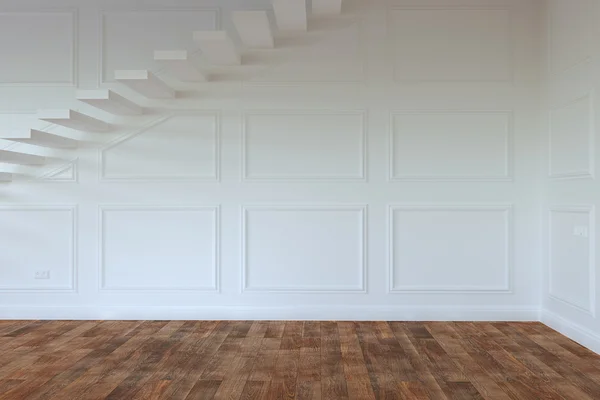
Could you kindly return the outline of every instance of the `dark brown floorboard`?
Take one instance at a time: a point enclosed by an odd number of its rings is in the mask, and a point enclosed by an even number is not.
[[[153,321],[0,321],[0,400],[157,399],[236,399],[311,400],[448,399],[532,400],[547,399],[600,400],[600,356],[588,350],[540,323],[405,322]]]

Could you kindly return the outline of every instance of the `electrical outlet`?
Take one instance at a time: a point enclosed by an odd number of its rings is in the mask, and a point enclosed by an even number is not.
[[[39,271],[36,271],[35,274],[35,279],[50,279],[50,270],[43,270]]]
[[[575,226],[573,230],[573,235],[576,236],[586,238],[590,235],[589,234],[588,227],[584,226]]]

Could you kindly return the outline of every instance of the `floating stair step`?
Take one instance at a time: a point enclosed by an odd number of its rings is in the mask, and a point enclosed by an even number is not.
[[[110,125],[103,121],[70,109],[60,109],[58,110],[42,110],[38,111],[38,119],[80,131],[101,132],[105,132],[110,129]]]
[[[342,0],[312,0],[312,14],[319,16],[331,16],[340,15],[342,10]]]
[[[41,156],[28,154],[10,150],[2,149],[4,150],[0,150],[0,162],[12,164],[31,165],[43,165],[46,161],[45,157]]]
[[[245,45],[251,48],[274,48],[274,38],[266,11],[233,11],[232,18],[240,37]]]
[[[139,115],[143,113],[142,108],[130,100],[109,89],[96,89],[94,90],[81,90],[77,92],[77,99],[90,105],[116,115]]]
[[[307,17],[306,0],[273,0],[272,3],[278,28],[282,31],[307,31],[308,27]]]
[[[76,148],[79,143],[75,140],[58,135],[34,129],[21,129],[19,130],[14,130],[5,134],[0,134],[0,139],[4,139],[38,146],[53,148]]]
[[[124,84],[133,90],[149,98],[163,99],[175,97],[175,91],[153,73],[147,70],[117,70],[115,73],[115,79]]]
[[[207,60],[216,65],[237,65],[241,64],[241,57],[236,48],[232,40],[226,31],[197,31],[193,33],[194,40],[199,46]]]
[[[154,60],[167,69],[169,73],[179,80],[185,82],[190,82],[205,81],[207,80],[205,76],[200,70],[196,63],[191,60],[187,50],[156,50],[154,53]]]

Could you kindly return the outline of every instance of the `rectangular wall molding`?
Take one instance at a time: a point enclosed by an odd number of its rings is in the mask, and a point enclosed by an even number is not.
[[[596,315],[596,298],[595,245],[595,207],[591,205],[558,205],[550,207],[548,215],[548,296],[552,299],[593,317]],[[589,248],[585,257],[589,258],[584,271],[576,271],[574,248],[570,246],[566,251],[569,256],[573,261],[568,263],[568,270],[564,273],[574,279],[575,279],[577,272],[584,272],[580,279],[580,283],[587,284],[588,295],[589,297],[585,304],[579,303],[564,293],[560,293],[556,290],[561,282],[565,282],[565,277],[555,278],[555,268],[559,266],[554,264],[558,261],[554,259],[555,246],[554,235],[558,228],[555,223],[554,218],[561,214],[573,214],[585,217],[585,225],[581,224],[581,227],[586,229],[586,238],[579,238],[587,240]],[[569,235],[575,235],[574,230],[570,230],[564,234]],[[565,242],[561,240],[560,243]]]
[[[311,20],[309,29],[304,40],[296,34],[291,36],[289,34],[276,35],[275,46],[286,57],[275,57],[266,53],[259,54],[255,65],[250,66],[251,72],[243,81],[243,85],[249,88],[258,87],[282,87],[305,88],[307,84],[311,86],[320,85],[355,85],[366,83],[368,70],[368,45],[364,17],[346,14],[340,19],[328,18],[321,21]],[[329,59],[327,54],[336,53],[336,58]]]
[[[549,2],[548,13],[547,33],[548,43],[547,49],[548,55],[548,71],[553,77],[558,77],[572,70],[576,67],[593,59],[594,27],[593,19],[595,15],[595,8],[594,0],[583,0],[573,4],[554,0]],[[562,22],[567,22],[577,24],[568,26],[559,26],[559,22],[556,18],[560,13]],[[567,53],[565,60],[559,60],[555,57],[560,53]],[[558,49],[554,46],[559,46],[562,48]]]
[[[66,213],[68,216],[68,225],[61,229],[69,234],[66,240],[68,244],[66,249],[52,248],[50,249],[57,254],[61,249],[67,255],[63,261],[67,261],[67,270],[59,274],[46,264],[41,263],[34,266],[35,270],[50,270],[50,280],[55,279],[59,275],[68,280],[68,284],[64,285],[49,285],[44,287],[36,285],[15,285],[11,286],[0,284],[0,293],[76,293],[78,288],[77,281],[77,240],[78,236],[77,205],[0,205],[0,214],[5,212],[58,213]],[[11,235],[22,235],[24,241],[28,240],[32,241],[39,237],[39,232],[35,232],[28,229],[28,225],[20,224],[18,229],[8,226],[4,226],[5,229],[13,229]],[[11,250],[10,247],[2,250],[5,254]],[[28,271],[32,273],[28,278],[33,280],[33,271]],[[46,226],[45,229],[50,230],[51,226]],[[33,248],[35,248],[33,242],[30,242]],[[50,261],[47,257],[44,262]],[[0,223],[0,231],[3,229]],[[58,230],[54,233],[58,236]]]
[[[220,277],[220,206],[193,206],[186,205],[176,206],[126,205],[101,205],[98,210],[99,220],[98,247],[99,251],[98,270],[98,285],[100,292],[183,292],[190,291],[202,293],[218,293]],[[150,227],[143,225],[137,226],[139,232],[128,235],[134,248],[122,249],[119,240],[111,240],[108,235],[122,233],[122,228],[112,232],[107,224],[108,216],[121,213],[132,220],[119,223],[118,219],[114,221],[118,229],[121,225],[134,230],[136,223],[148,222],[152,213],[157,219],[161,213],[182,214],[179,223],[180,229],[175,230],[166,225],[167,220],[157,220],[156,226]],[[126,266],[136,269],[126,273],[139,273],[140,280],[147,278],[145,274],[155,273],[147,279],[154,284],[133,285],[125,283],[117,285],[108,283],[108,263],[112,260],[117,266]],[[176,267],[184,268],[178,262],[177,257],[180,256],[187,261],[192,258],[194,262],[205,262],[206,253],[213,253],[208,255],[208,266],[196,265],[180,271]],[[152,261],[166,261],[159,271],[149,271],[143,263],[152,249]],[[213,226],[206,227],[195,225],[192,217],[193,213],[209,215]],[[210,235],[207,240],[213,243],[205,243],[190,239],[190,235]],[[170,278],[183,278],[179,283],[162,284]],[[135,213],[147,213],[146,218],[135,221]],[[107,254],[107,246],[112,246],[113,255]],[[166,240],[178,240],[173,246],[165,242]],[[195,273],[199,274],[196,278],[182,275]],[[141,241],[134,241],[143,234],[147,236]],[[193,279],[205,278],[204,282],[193,282]],[[125,251],[127,255],[119,254],[120,250]],[[154,227],[156,231],[154,235],[150,232]],[[182,223],[192,224],[185,228]],[[183,235],[178,239],[177,234]],[[136,260],[140,264],[136,267]],[[155,284],[161,282],[160,286]]]
[[[555,180],[580,179],[590,179],[595,177],[595,92],[591,91],[584,96],[557,107],[550,111],[549,118],[549,129],[548,134],[549,152],[548,161],[549,178]],[[582,116],[578,113],[588,113]],[[574,129],[572,124],[577,124]],[[583,165],[580,164],[583,159]]]
[[[99,152],[99,180],[107,182],[201,181],[214,182],[220,181],[220,169],[221,115],[219,111],[179,111],[154,119],[143,126],[108,143]],[[144,154],[134,151],[136,146],[151,150]],[[185,123],[186,128],[181,127]],[[168,165],[169,169],[163,166]]]
[[[365,110],[347,111],[339,110],[255,110],[245,112],[243,117],[242,138],[242,180],[247,181],[365,181],[367,176],[367,115]],[[263,126],[259,125],[253,128],[253,120],[262,120]],[[335,159],[336,154],[345,155],[344,159]],[[287,134],[286,139],[288,146],[283,143],[283,134]],[[313,149],[309,154],[306,149]],[[280,126],[275,125],[278,121]]]
[[[389,7],[387,14],[387,31],[389,52],[393,66],[394,79],[396,83],[500,83],[509,84],[514,81],[514,69],[515,47],[513,35],[513,9],[509,6],[461,6],[396,5]],[[458,47],[471,42],[465,38],[484,37],[491,46],[484,50],[480,45],[467,48]],[[418,30],[440,23],[446,24],[445,28],[438,31],[439,36],[435,37]],[[442,49],[451,47],[455,49],[451,57]],[[485,25],[474,22],[484,18],[489,22]],[[396,17],[402,13],[406,14],[399,22]],[[417,60],[421,61],[419,65],[410,63]],[[422,23],[426,18],[428,23]],[[420,41],[409,43],[417,39]]]
[[[502,110],[479,110],[475,111],[457,110],[417,110],[392,112],[390,116],[388,164],[389,168],[388,177],[389,181],[442,182],[479,181],[486,182],[513,181],[514,139],[514,116],[512,111]],[[396,137],[403,132],[399,126],[403,117],[407,121],[407,134],[410,138],[409,144],[403,146],[401,139]],[[418,123],[422,124],[421,130],[432,135],[419,143],[415,140]],[[477,152],[472,151],[469,147],[475,140],[479,140]],[[464,154],[452,153],[458,142]],[[412,155],[426,153],[425,157],[421,156],[411,160]],[[438,126],[431,126],[436,117],[440,120]],[[439,163],[439,171],[433,171],[434,163]],[[479,126],[479,131],[466,132],[465,129],[473,129]],[[487,154],[482,156],[483,146],[486,146]],[[397,155],[397,148],[404,152]],[[476,172],[466,173],[463,169]],[[449,138],[450,134],[454,134],[455,138]],[[459,142],[461,135],[464,142]]]
[[[12,11],[0,12],[0,34],[9,36],[9,32],[2,32],[2,17],[15,20],[19,17],[25,18],[29,17],[46,19],[63,16],[69,18],[68,36],[64,45],[69,47],[69,54],[64,65],[45,65],[44,71],[49,71],[53,68],[62,73],[64,67],[68,68],[68,76],[56,78],[46,77],[40,79],[33,77],[20,77],[6,81],[2,77],[9,71],[4,71],[0,65],[0,87],[63,87],[78,86],[78,60],[79,56],[78,33],[78,10],[74,8],[58,9],[48,10],[24,11]],[[59,54],[49,54],[41,55],[41,59],[30,58],[27,65],[10,65],[10,49],[0,49],[3,55],[3,60],[2,64],[21,73],[37,63],[43,63],[62,60]],[[32,48],[26,51],[31,58],[38,55],[39,49]],[[34,32],[29,25],[40,26],[36,21],[30,21],[29,24],[23,24],[30,32]],[[32,45],[40,45],[39,40],[44,36],[39,34],[33,39]],[[9,41],[16,46],[23,46],[23,41],[19,42]],[[63,25],[56,20],[53,24],[55,30],[56,25]],[[49,33],[45,40],[51,40]],[[45,49],[50,52],[53,49]],[[12,31],[12,36],[16,35]]]
[[[308,204],[296,205],[282,204],[264,205],[243,205],[241,210],[242,240],[242,257],[241,262],[242,292],[281,293],[366,293],[367,265],[367,207],[363,205],[342,205]],[[259,216],[255,221],[252,215],[256,213],[262,213],[262,223]],[[288,274],[280,274],[283,266],[290,269]],[[258,276],[252,273],[252,268],[258,268]],[[252,284],[252,280],[261,280],[264,282]],[[268,241],[270,247],[267,252],[265,245]],[[313,283],[309,282],[312,277],[318,279]],[[324,232],[330,232],[326,237],[321,237]],[[303,284],[291,283],[305,280]],[[353,269],[345,271],[341,269],[349,267]],[[269,274],[279,274],[275,278]],[[333,235],[334,228],[339,230]],[[308,257],[302,262],[302,256]]]
[[[513,259],[513,239],[512,204],[491,204],[483,203],[481,204],[393,204],[388,206],[388,285],[389,293],[461,294],[490,293],[512,293]],[[427,252],[420,254],[428,258],[430,254],[435,258],[420,260],[424,265],[418,265],[419,260],[413,260],[409,266],[404,265],[405,273],[418,273],[410,278],[415,282],[402,284],[396,283],[397,278],[396,263],[400,261],[399,256],[411,256],[406,251],[410,248],[396,249],[396,242],[400,233],[396,231],[396,215],[398,213],[413,214],[414,226],[405,221],[406,229],[411,229],[411,233],[403,232],[406,240],[417,239],[427,240],[422,237],[427,232],[420,226],[436,217],[442,218],[444,213],[446,219],[440,227],[445,228],[451,224],[451,216],[461,217],[461,223],[448,228],[448,235],[443,238],[435,236],[433,231],[429,231],[431,243],[427,247]],[[419,283],[420,277],[417,269],[424,266],[438,268],[438,271],[428,270],[429,277],[433,273],[442,277],[448,268],[453,268],[451,256],[465,256],[466,248],[454,246],[476,246],[484,252],[473,259],[463,259],[458,262],[471,261],[471,266],[457,264],[454,270],[448,275],[455,279],[462,276],[463,280],[471,280],[473,274],[478,278],[484,278],[489,281],[478,283],[474,280],[467,283],[458,280],[455,284],[442,283]],[[490,270],[484,275],[478,269],[486,267],[487,263],[497,263],[495,271]],[[452,229],[466,229],[463,233],[472,236],[460,238],[460,233]],[[456,214],[474,214],[472,221],[464,221],[465,215]],[[486,238],[482,235],[485,229],[491,237]],[[485,213],[489,219],[488,225],[484,225]],[[416,221],[419,217],[423,218],[420,222]],[[457,240],[452,246],[451,240]],[[412,246],[409,241],[405,246]],[[495,228],[491,223],[498,224]],[[476,228],[482,230],[473,232]],[[498,264],[498,258],[503,261]],[[491,254],[494,250],[498,254]],[[469,229],[465,228],[470,223]],[[490,219],[493,214],[497,215]]]
[[[106,38],[106,18],[112,15],[118,15],[122,17],[128,14],[135,16],[147,15],[145,16],[162,15],[164,23],[164,15],[179,13],[183,13],[188,17],[196,13],[197,17],[197,26],[189,25],[189,30],[184,30],[186,25],[182,22],[176,25],[182,32],[176,35],[172,32],[168,41],[173,43],[166,43],[164,35],[162,39],[158,41],[149,40],[145,43],[148,47],[147,52],[142,51],[135,60],[130,60],[131,65],[127,65],[119,64],[118,69],[148,69],[157,74],[161,74],[164,68],[159,67],[149,68],[147,67],[155,65],[153,58],[155,48],[162,41],[166,47],[161,50],[168,50],[172,48],[192,47],[192,35],[194,30],[203,29],[219,29],[221,25],[221,17],[219,8],[198,7],[184,8],[169,7],[169,8],[130,9],[114,10],[103,10],[98,13],[98,25],[99,29],[98,36],[100,42],[98,58],[98,85],[114,82],[112,75],[117,68],[116,66],[107,72],[108,62],[107,52],[111,50]],[[119,54],[120,57],[127,56],[131,58],[137,49],[133,49],[129,48],[129,54],[125,53]],[[206,21],[200,18],[198,14],[204,14]],[[187,40],[183,35],[188,35]],[[177,36],[177,41],[172,37]],[[157,31],[153,33],[161,33]]]

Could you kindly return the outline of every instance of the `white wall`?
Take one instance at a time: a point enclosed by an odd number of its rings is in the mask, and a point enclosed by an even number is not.
[[[209,83],[181,84],[153,64],[152,50],[193,49],[192,30],[231,28],[230,9],[268,8],[268,1],[243,2],[179,1],[53,0],[51,10],[43,0],[3,0],[0,16],[0,124],[37,124],[30,116],[36,109],[71,107],[113,123],[117,128],[108,134],[82,135],[52,126],[47,128],[92,141],[76,151],[60,153],[50,166],[34,172],[39,178],[0,186],[0,317],[151,318],[524,319],[537,319],[541,293],[540,150],[543,20],[541,3],[534,0],[345,1],[343,17],[311,20],[310,33],[279,37],[276,50],[247,52],[242,68],[206,68],[214,77]],[[153,69],[180,92],[175,100],[149,101],[112,81],[113,69]],[[148,108],[144,116],[116,118],[74,100],[74,89],[99,87],[111,87]],[[571,151],[581,151],[586,142],[560,147],[556,175],[591,167]],[[584,110],[575,105],[558,116],[565,123],[575,122]],[[557,226],[568,224],[571,212],[558,215]],[[50,279],[34,279],[37,271],[50,270]],[[577,274],[586,272],[586,258],[580,257]],[[570,301],[588,305],[584,292]],[[578,210],[572,215],[579,225],[585,222]]]
[[[543,321],[595,350],[600,352],[600,321],[597,317],[598,299],[598,263],[594,252],[599,246],[597,234],[598,224],[595,213],[600,201],[600,191],[595,177],[598,172],[595,160],[599,150],[597,118],[600,109],[597,100],[597,91],[600,84],[599,62],[600,58],[599,36],[600,4],[593,0],[568,1],[564,0],[550,0],[547,9],[548,33],[548,106],[549,112],[546,143],[548,167],[545,189],[544,244],[544,274]]]

